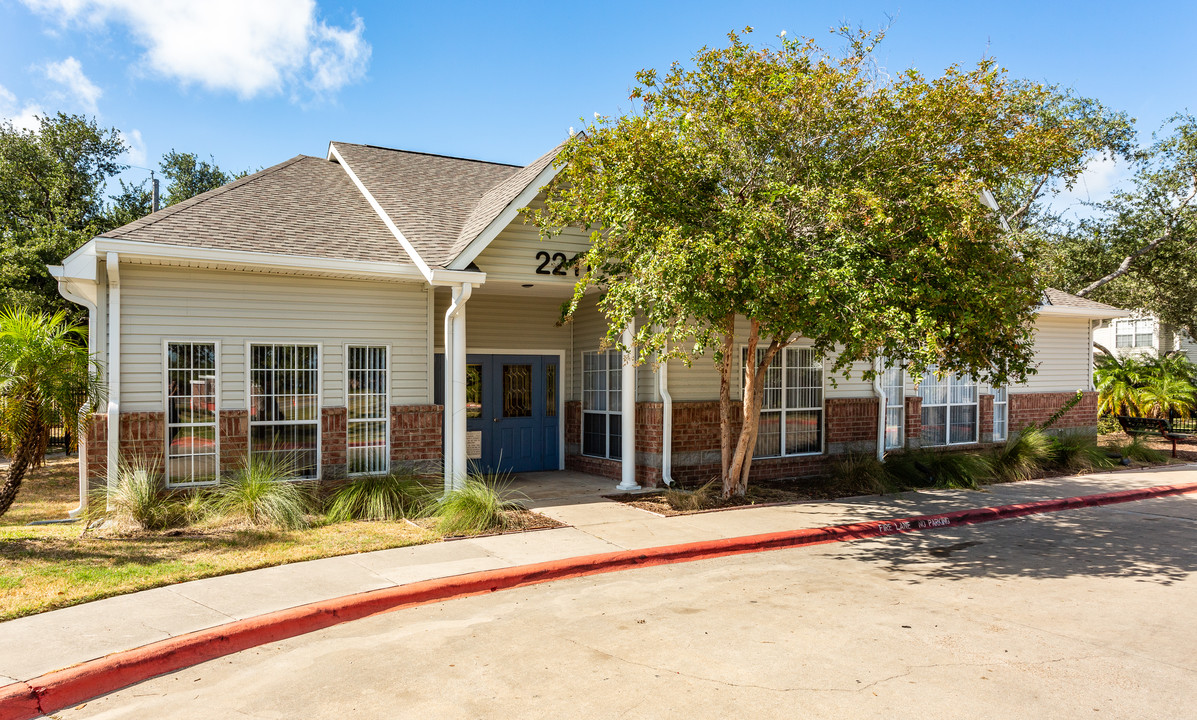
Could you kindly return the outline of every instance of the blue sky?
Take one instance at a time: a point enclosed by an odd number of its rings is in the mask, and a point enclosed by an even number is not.
[[[130,162],[151,167],[170,148],[213,156],[224,169],[257,169],[300,154],[322,155],[332,139],[524,164],[548,149],[593,113],[614,114],[625,108],[635,70],[688,59],[698,47],[722,43],[727,31],[752,25],[758,42],[771,42],[778,32],[811,36],[833,49],[840,43],[826,31],[843,23],[875,27],[896,18],[878,57],[891,71],[913,66],[932,74],[953,63],[970,65],[988,53],[1017,76],[1063,84],[1136,116],[1144,140],[1172,113],[1197,106],[1190,54],[1197,38],[1197,3],[1191,2],[855,2],[777,2],[415,3],[319,0],[0,0],[0,116],[20,124],[36,112],[85,112],[122,131],[134,147]],[[1118,177],[1118,168],[1093,166],[1085,183],[1098,196]]]

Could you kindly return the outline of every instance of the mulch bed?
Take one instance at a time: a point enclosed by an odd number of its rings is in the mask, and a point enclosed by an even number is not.
[[[679,510],[672,507],[665,498],[665,491],[632,495],[610,495],[605,498],[657,514],[667,516],[687,515],[702,512],[733,509],[742,507],[836,499],[845,496],[831,487],[819,484],[818,480],[801,479],[792,481],[764,480],[750,483],[745,496],[725,500],[718,498],[719,490],[715,489],[715,497],[700,510]],[[697,489],[692,487],[684,487],[685,491]]]

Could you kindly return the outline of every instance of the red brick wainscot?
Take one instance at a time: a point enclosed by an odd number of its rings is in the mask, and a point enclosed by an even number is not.
[[[1032,423],[1043,423],[1075,397],[1076,392],[1038,393],[1020,393],[1010,392],[1009,397],[1009,429],[1011,433],[1019,431]],[[1097,421],[1098,393],[1094,391],[1086,391],[1078,404],[1066,413],[1053,425],[1052,430],[1070,430],[1096,433]]]
[[[119,456],[130,462],[143,462],[161,472],[164,468],[165,435],[164,412],[133,412],[120,414],[120,432]],[[84,436],[80,443],[82,457],[80,461],[87,469],[88,478],[93,481],[102,480],[107,476],[107,451],[108,429],[106,414],[93,414],[84,425]]]
[[[442,461],[443,405],[398,405],[390,407],[390,423],[391,465],[395,468],[414,465],[424,469],[439,468]]]
[[[345,477],[347,473],[347,409],[343,407],[326,407],[321,409],[321,478],[325,480],[333,480]]]

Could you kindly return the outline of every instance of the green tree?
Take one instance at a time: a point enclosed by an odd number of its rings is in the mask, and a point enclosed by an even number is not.
[[[173,149],[164,155],[160,165],[161,172],[169,181],[164,199],[164,205],[173,205],[205,192],[218,188],[236,179],[246,176],[249,171],[244,171],[232,173],[221,170],[210,155],[211,163],[199,160],[196,153],[180,153]]]
[[[45,265],[56,263],[106,227],[103,188],[107,180],[125,168],[117,160],[125,148],[116,130],[100,128],[95,121],[81,116],[60,113],[40,118],[37,130],[16,129],[9,123],[0,124],[0,305],[25,307],[50,311],[62,309],[78,312],[59,296],[56,283],[49,275]]]
[[[629,322],[642,318],[635,340],[638,362],[676,358],[688,362],[710,350],[719,369],[724,496],[746,492],[767,370],[777,353],[801,335],[820,353],[834,357],[833,370],[850,372],[850,363],[897,357],[914,377],[929,370],[970,373],[1000,385],[1030,373],[1032,319],[1041,297],[1027,233],[1004,231],[1000,219],[982,200],[987,188],[1007,188],[1013,178],[1077,173],[1089,148],[1073,121],[1044,123],[1040,112],[1053,90],[1011,80],[989,59],[968,71],[953,66],[934,79],[910,69],[885,81],[868,60],[880,36],[858,33],[843,57],[824,53],[812,41],[782,38],[780,48],[755,48],[733,33],[728,47],[698,51],[690,68],[675,64],[666,72],[640,71],[632,97],[639,109],[616,118],[602,118],[567,142],[561,154],[562,170],[547,189],[546,204],[531,214],[547,237],[570,225],[589,228],[593,247],[577,261],[586,268],[564,313],[571,314],[589,286],[605,290],[598,305],[610,321],[610,343]],[[747,320],[746,401],[737,408],[730,400],[737,315]]]
[[[1099,414],[1126,415],[1140,416],[1141,412],[1141,399],[1137,391],[1143,384],[1148,373],[1148,368],[1140,357],[1134,354],[1120,355],[1103,355],[1095,361],[1094,381],[1099,393]]]
[[[106,211],[106,224],[111,228],[120,227],[152,213],[152,192],[147,188],[148,182],[144,181],[134,184],[119,180],[120,193],[108,196],[111,202]]]
[[[0,491],[0,517],[8,510],[17,496],[26,472],[42,451],[41,441],[46,427],[58,423],[77,429],[80,418],[79,394],[84,393],[88,404],[99,403],[99,387],[91,381],[93,362],[83,341],[87,329],[70,324],[65,311],[51,315],[18,308],[0,311],[0,445],[10,461]]]

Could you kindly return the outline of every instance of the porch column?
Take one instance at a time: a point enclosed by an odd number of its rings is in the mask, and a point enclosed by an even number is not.
[[[635,449],[636,376],[634,341],[634,321],[628,324],[623,331],[622,344],[628,349],[624,356],[621,378],[621,480],[617,490],[636,490],[641,488],[636,482],[635,471],[636,466]]]
[[[446,312],[444,337],[445,349],[445,435],[444,440],[445,492],[462,487],[468,470],[466,454],[466,327],[465,305],[472,293],[472,284],[465,283],[453,289],[452,303]]]

